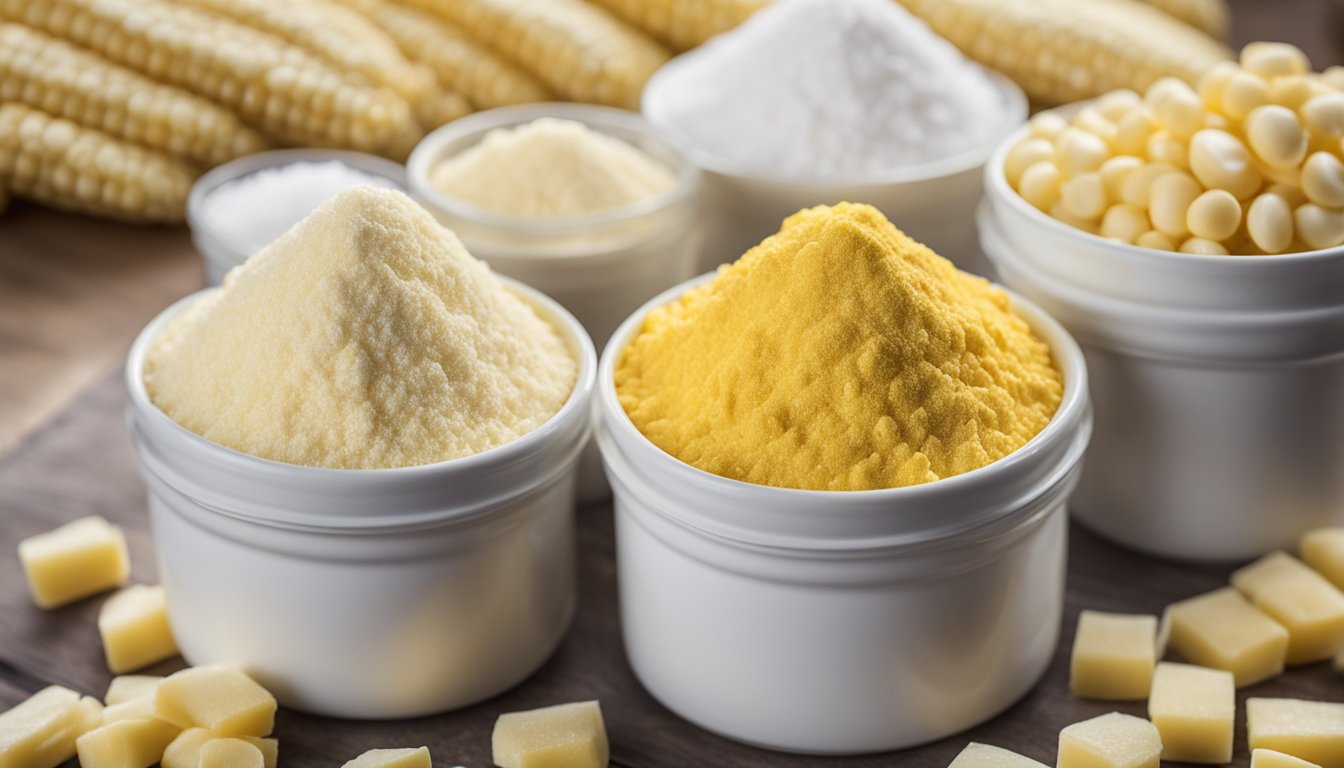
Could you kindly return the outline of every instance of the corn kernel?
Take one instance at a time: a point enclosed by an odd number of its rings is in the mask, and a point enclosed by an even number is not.
[[[1022,173],[1031,165],[1037,162],[1053,160],[1055,151],[1053,143],[1043,138],[1029,138],[1013,147],[1007,154],[1005,158],[1004,169],[1005,176],[1009,184],[1016,187],[1020,181]]]
[[[1068,128],[1068,123],[1063,117],[1053,112],[1041,112],[1031,118],[1028,124],[1028,134],[1034,138],[1042,138],[1052,142]]]
[[[1098,170],[1101,165],[1110,155],[1110,151],[1106,143],[1098,136],[1078,128],[1069,128],[1061,134],[1056,143],[1057,162],[1064,174],[1071,177],[1079,174]]]
[[[1310,201],[1325,208],[1337,208],[1344,207],[1344,164],[1335,156],[1327,152],[1317,152],[1308,157],[1302,168],[1301,175],[1301,187],[1303,192]]]
[[[1206,255],[1228,255],[1229,251],[1224,245],[1216,241],[1196,237],[1192,237],[1183,241],[1177,250],[1182,253]]]
[[[1244,200],[1258,192],[1262,184],[1262,178],[1252,163],[1249,151],[1237,137],[1225,131],[1213,129],[1204,129],[1195,134],[1191,140],[1189,150],[1190,170],[1206,189],[1224,189],[1231,193],[1239,200]]]
[[[1296,114],[1285,106],[1267,105],[1252,110],[1243,127],[1250,147],[1258,158],[1273,167],[1295,167],[1304,159],[1307,148],[1307,136]]]
[[[1176,245],[1172,240],[1162,233],[1156,230],[1148,230],[1135,239],[1134,244],[1141,247],[1166,251],[1176,251]]]
[[[1197,238],[1213,241],[1222,241],[1231,237],[1237,230],[1241,223],[1242,213],[1241,207],[1235,197],[1225,190],[1210,190],[1203,193],[1192,202],[1187,212],[1187,229]]]
[[[1291,246],[1294,236],[1294,220],[1292,206],[1279,194],[1268,192],[1256,197],[1248,208],[1246,218],[1248,234],[1257,247],[1269,254],[1281,253]]]
[[[1301,75],[1311,70],[1310,63],[1305,53],[1300,49],[1290,44],[1277,42],[1251,42],[1242,49],[1240,60],[1243,69],[1267,80],[1272,78],[1290,75]]]
[[[1142,209],[1127,204],[1121,203],[1109,207],[1103,215],[1099,232],[1104,237],[1113,238],[1128,243],[1133,243],[1142,235],[1149,230],[1150,223],[1146,214]]]
[[[1264,80],[1253,74],[1243,71],[1238,71],[1230,76],[1223,86],[1220,96],[1222,112],[1233,119],[1242,120],[1255,108],[1269,103],[1269,89]]]
[[[1344,93],[1329,93],[1315,96],[1304,103],[1300,109],[1304,126],[1314,135],[1321,138],[1338,138],[1344,135]]]
[[[1042,161],[1033,164],[1024,170],[1018,184],[1018,193],[1030,204],[1042,210],[1048,210],[1059,200],[1062,181],[1061,173],[1055,163]]]
[[[1089,220],[1097,218],[1106,210],[1107,196],[1100,174],[1096,172],[1088,172],[1073,177],[1064,182],[1061,187],[1061,199],[1066,210],[1075,217]]]
[[[1154,228],[1173,238],[1180,238],[1189,233],[1186,222],[1188,209],[1194,201],[1203,191],[1197,181],[1188,174],[1181,172],[1172,172],[1160,176],[1153,182],[1150,196],[1149,215]]]
[[[1344,242],[1344,211],[1329,209],[1310,202],[1296,208],[1294,212],[1294,226],[1298,238],[1311,249],[1333,248]]]

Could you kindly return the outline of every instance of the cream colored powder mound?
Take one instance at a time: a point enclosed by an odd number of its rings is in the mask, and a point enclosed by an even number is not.
[[[591,129],[577,121],[543,118],[524,125],[490,131],[478,145],[440,163],[431,173],[431,182],[440,192],[489,212],[524,217],[545,217],[590,214],[638,203],[668,193],[677,181],[672,170],[625,141]]]
[[[288,463],[335,468],[382,468],[426,464],[475,454],[518,438],[544,423],[565,403],[576,380],[577,365],[557,329],[511,293],[453,235],[404,194],[384,189],[358,186],[333,198],[227,277],[221,288],[167,325],[147,356],[144,376],[151,400],[174,420],[203,437],[243,453]]]

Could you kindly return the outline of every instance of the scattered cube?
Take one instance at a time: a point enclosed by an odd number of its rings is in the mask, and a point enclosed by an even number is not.
[[[949,765],[948,768],[1047,768],[1044,764],[1009,750],[990,745],[973,742],[967,745]]]
[[[598,701],[587,701],[553,706],[529,711],[503,714],[497,719],[492,736],[493,761],[501,768],[606,768],[609,758],[609,745]]]
[[[1149,717],[1161,736],[1163,760],[1177,762],[1223,764],[1231,762],[1236,708],[1234,677],[1230,672],[1183,664],[1163,662],[1156,666],[1149,703]]]
[[[1193,664],[1231,671],[1239,689],[1279,675],[1283,671],[1289,638],[1287,630],[1247,601],[1237,590],[1227,587],[1175,603],[1167,607],[1163,620],[1171,649]]]
[[[106,590],[125,585],[129,577],[130,566],[125,537],[120,528],[98,516],[81,519],[48,532],[20,541],[18,553],[26,575],[31,596],[36,605],[45,609],[55,608]]]
[[[262,752],[253,744],[237,738],[217,738],[206,742],[200,750],[198,768],[264,768],[264,760]]]
[[[1332,658],[1344,645],[1344,594],[1317,572],[1295,558],[1283,552],[1275,552],[1233,573],[1231,581],[1249,600],[1287,629],[1289,636],[1286,663],[1290,665],[1304,664]]]
[[[178,729],[158,719],[143,719],[139,720],[121,720],[103,725],[79,737],[76,742],[80,768],[147,768],[160,762],[165,749],[178,733]]]
[[[354,759],[345,763],[343,768],[431,768],[431,760],[429,750],[425,747],[417,748],[385,749],[376,749],[367,751]]]
[[[78,712],[79,726],[77,727],[78,735],[81,735],[100,726],[104,723],[103,717],[105,709],[103,703],[90,696],[85,696],[80,699]]]
[[[1113,712],[1068,726],[1059,733],[1057,768],[1158,768],[1162,751],[1162,742],[1157,728],[1147,720],[1117,712]]]
[[[1071,658],[1070,685],[1074,695],[1082,698],[1110,700],[1138,700],[1148,697],[1157,657],[1157,620],[1154,616],[1118,614],[1084,610],[1079,616]]]
[[[1246,702],[1249,747],[1253,750],[1262,748],[1285,753],[1317,764],[1322,768],[1344,768],[1344,704],[1290,699],[1252,698]]]
[[[143,696],[113,705],[104,708],[101,720],[102,724],[106,724],[123,720],[159,719],[154,703],[154,698],[151,693]]]
[[[181,732],[166,748],[161,763],[162,768],[201,768],[202,764],[201,750],[206,743],[219,738],[214,734],[205,728],[190,728]],[[246,742],[259,750],[262,756],[264,768],[276,768],[278,756],[278,741],[273,738],[260,738],[248,736],[235,737]]]
[[[152,695],[158,684],[163,678],[159,676],[143,675],[124,675],[113,678],[103,699],[106,705],[111,706],[146,695]]]
[[[1319,572],[1338,588],[1344,589],[1344,527],[1321,528],[1307,533],[1300,540],[1299,547],[1304,563]]]
[[[154,703],[158,716],[183,728],[200,727],[209,729],[218,737],[241,736],[268,736],[273,729],[277,703],[270,693],[237,668],[221,666],[205,666],[185,669],[166,678],[156,687]]]
[[[1315,764],[1305,760],[1272,750],[1260,748],[1252,750],[1250,768],[1321,768]]]
[[[81,708],[81,696],[74,691],[58,686],[49,686],[11,709],[0,714],[0,768],[55,768],[75,755],[75,742],[87,725],[87,712]]]
[[[178,650],[169,626],[164,589],[160,586],[135,585],[126,588],[108,598],[101,608],[98,620],[98,626],[109,670],[117,674],[141,668],[176,655]]]

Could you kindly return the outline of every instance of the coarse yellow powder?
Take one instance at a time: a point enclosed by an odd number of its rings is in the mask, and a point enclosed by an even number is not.
[[[523,436],[550,418],[565,403],[576,381],[577,363],[556,328],[510,291],[422,208],[400,192],[364,186],[341,193],[227,276],[221,289],[199,301],[165,327],[146,357],[144,379],[151,401],[185,428],[236,451],[282,462],[334,468],[381,468],[425,464],[476,454]]]
[[[1063,382],[1047,346],[1012,310],[1009,296],[986,281],[966,273],[898,230],[871,206],[845,203],[804,210],[786,219],[781,230],[720,271],[714,279],[649,314],[620,361],[614,378],[620,402],[638,429],[668,454],[711,473],[757,484],[801,489],[868,490],[931,482],[982,467],[1021,447],[1048,423],[1062,399]]]
[[[596,131],[577,121],[554,118],[542,118],[523,125],[491,131],[477,145],[443,161],[430,172],[431,182],[440,192],[489,212],[522,217],[548,217],[590,214],[627,206],[669,193],[676,184],[676,177],[668,167],[621,139]]]

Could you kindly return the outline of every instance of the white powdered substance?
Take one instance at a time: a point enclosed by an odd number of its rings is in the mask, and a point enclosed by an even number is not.
[[[554,118],[542,118],[523,125],[490,131],[477,145],[443,161],[430,172],[431,182],[440,192],[489,212],[522,217],[548,217],[590,214],[635,204],[667,193],[675,186],[676,177],[669,168],[625,141],[594,130],[580,122]]]
[[[883,171],[955,155],[986,143],[1004,118],[1004,100],[985,72],[892,0],[778,0],[735,29],[682,56],[656,84],[658,114],[673,123],[698,149],[749,170],[814,180],[877,175]]]

